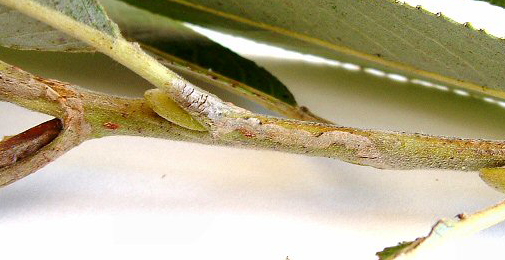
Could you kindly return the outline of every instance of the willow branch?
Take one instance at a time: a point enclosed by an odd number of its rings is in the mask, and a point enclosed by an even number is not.
[[[252,113],[245,110],[233,117],[229,116],[224,120],[216,120],[211,131],[196,131],[181,127],[166,120],[153,111],[144,99],[136,99],[116,97],[89,91],[59,81],[40,78],[4,63],[0,63],[0,100],[11,102],[33,110],[49,114],[62,119],[64,130],[56,140],[43,149],[47,152],[35,162],[35,155],[10,166],[1,168],[1,175],[5,176],[7,171],[22,164],[26,172],[33,172],[69,149],[88,139],[114,135],[128,135],[152,137],[209,144],[272,150],[340,159],[351,163],[389,169],[411,169],[432,168],[464,170],[468,171],[501,166],[505,164],[505,143],[501,141],[471,140],[395,132],[367,130],[310,122],[271,117]],[[27,173],[17,175],[5,183],[24,177]]]

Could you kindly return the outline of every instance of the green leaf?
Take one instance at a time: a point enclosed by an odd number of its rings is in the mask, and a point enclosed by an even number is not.
[[[401,242],[396,246],[384,248],[384,250],[380,252],[376,253],[380,260],[384,260],[393,259],[397,256],[403,251],[410,247],[414,242]]]
[[[493,5],[504,7],[505,7],[505,0],[477,0],[480,1],[484,1],[489,3]]]
[[[296,105],[295,99],[285,85],[263,68],[237,54],[174,20],[154,14],[121,2],[112,0],[101,0],[108,14],[119,26],[124,36],[138,42],[148,51],[169,61],[163,63],[177,70],[190,71],[213,84],[229,89],[238,88],[253,95],[251,88],[259,90],[262,95],[269,95],[291,105]]]
[[[411,78],[417,78],[461,87],[505,98],[505,42],[467,25],[458,24],[440,14],[433,14],[422,9],[392,0],[349,1],[345,0],[314,0],[270,1],[259,4],[254,0],[231,1],[209,0],[156,0],[148,1],[122,0],[134,5],[180,20],[187,21],[213,29],[264,41],[306,53],[310,53],[334,59],[355,63],[364,67],[372,67],[392,73],[399,73]]]
[[[0,44],[1,46],[18,49],[29,50],[58,51],[93,51],[94,49],[88,45],[64,33],[53,28],[46,24],[0,4]],[[63,1],[41,0],[32,1],[51,8],[86,25],[112,36],[119,36],[119,31],[115,25],[109,20],[101,6],[95,0],[69,0]]]

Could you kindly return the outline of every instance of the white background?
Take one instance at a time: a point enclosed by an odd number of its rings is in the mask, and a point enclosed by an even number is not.
[[[502,200],[504,196],[486,186],[476,174],[451,171],[386,171],[352,165],[335,160],[265,151],[254,151],[134,137],[110,137],[86,142],[35,174],[0,190],[0,259],[252,259],[338,259],[374,259],[374,253],[384,247],[425,235],[436,220],[463,212],[474,212]],[[218,35],[210,34],[271,71],[293,91],[300,104],[306,105],[316,113],[343,125],[478,138],[505,139],[505,108],[496,103],[485,102],[480,98],[455,94],[453,89],[443,91],[403,82],[397,82],[340,66],[336,63],[293,54]],[[15,51],[0,49],[0,59],[42,76],[68,81],[95,90],[130,96],[140,96],[150,85],[101,54],[59,54]],[[505,15],[501,9],[488,9],[485,3],[457,0],[453,1],[408,1],[414,4],[421,4],[434,12],[440,11],[460,22],[471,21],[476,28],[484,28],[498,36],[504,36]],[[500,259],[503,254],[505,225],[502,224],[443,248],[438,257],[442,259]],[[6,103],[0,103],[0,136],[16,134],[49,118]],[[214,91],[225,98],[256,111],[264,111],[252,104],[220,91]]]

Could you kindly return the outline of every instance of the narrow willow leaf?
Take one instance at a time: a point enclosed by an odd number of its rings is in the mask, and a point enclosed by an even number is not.
[[[206,131],[206,128],[202,126],[199,122],[194,119],[188,114],[176,103],[165,93],[159,89],[152,89],[145,92],[144,96],[149,105],[157,114],[171,122],[178,122],[178,124],[192,130],[202,131]]]
[[[237,54],[187,27],[177,21],[161,16],[152,13],[115,0],[101,0],[108,14],[119,26],[122,32],[126,37],[139,42],[144,49],[149,51],[158,58],[160,62],[174,70],[188,73],[213,85],[220,87],[251,99],[275,111],[288,116],[296,117],[295,112],[299,110],[293,96],[285,85],[281,83],[278,79],[263,68]]]
[[[52,119],[52,120],[45,122],[15,136],[9,137],[2,141],[0,141],[0,168],[6,166],[14,164],[18,160],[28,157],[36,152],[56,138],[62,129],[62,122],[58,119]]]
[[[232,1],[208,0],[158,0],[146,1],[122,0],[137,6],[177,19],[187,21],[217,30],[265,41],[285,47],[334,59],[352,62],[365,67],[373,67],[389,72],[403,74],[412,78],[417,78],[450,84],[505,98],[505,43],[499,39],[465,25],[458,24],[440,14],[436,14],[393,0],[352,1],[342,0],[316,0],[270,1],[259,4],[254,0]]]

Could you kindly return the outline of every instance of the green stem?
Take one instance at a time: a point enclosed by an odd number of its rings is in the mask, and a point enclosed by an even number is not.
[[[384,251],[377,254],[381,260],[406,259],[425,259],[426,255],[430,253],[432,249],[448,241],[465,236],[469,236],[502,222],[505,221],[505,201],[491,207],[471,215],[460,214],[454,219],[438,221],[433,227],[427,236],[416,239],[415,241],[402,243],[398,246],[387,248]]]

